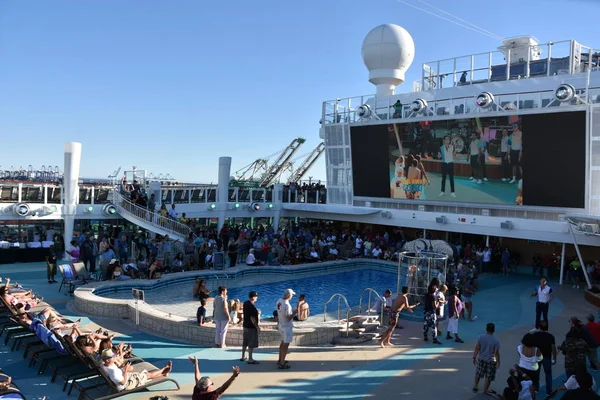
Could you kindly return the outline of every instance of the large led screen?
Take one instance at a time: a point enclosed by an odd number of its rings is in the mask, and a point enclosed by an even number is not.
[[[354,196],[416,200],[570,208],[584,208],[585,201],[586,131],[586,115],[584,111],[432,121],[351,127]]]

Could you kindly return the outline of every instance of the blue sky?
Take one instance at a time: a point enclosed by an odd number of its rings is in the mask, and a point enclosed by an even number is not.
[[[283,149],[295,136],[309,139],[297,154],[305,154],[317,145],[322,100],[375,93],[361,58],[361,42],[368,31],[381,23],[395,23],[407,28],[416,42],[416,58],[399,92],[411,90],[410,82],[419,78],[422,62],[493,50],[500,44],[495,40],[418,11],[394,0],[359,1],[355,0],[263,0],[249,1],[151,0],[56,0],[52,1],[0,0],[0,135],[2,139],[0,164],[4,170],[11,165],[63,165],[63,142],[78,141],[83,143],[82,177],[106,177],[119,166],[129,169],[133,164],[156,174],[169,173],[180,181],[216,182],[218,156],[233,156],[233,172],[255,160]],[[542,42],[575,39],[586,45],[600,48],[596,25],[589,22],[589,15],[599,15],[600,0],[505,0],[498,2],[464,0],[431,0],[427,2],[504,37],[532,34]],[[325,180],[324,158],[308,175]],[[405,0],[426,9],[418,0]]]

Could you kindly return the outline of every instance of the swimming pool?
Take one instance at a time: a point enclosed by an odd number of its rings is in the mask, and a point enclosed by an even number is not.
[[[292,301],[294,307],[300,294],[305,294],[307,303],[311,306],[311,315],[322,314],[324,304],[336,293],[341,293],[346,297],[350,306],[355,307],[359,306],[360,296],[364,289],[368,287],[375,289],[381,296],[387,288],[396,292],[397,274],[370,269],[358,270],[319,276],[258,285],[228,289],[228,298],[238,298],[243,301],[247,299],[250,291],[254,290],[258,292],[259,296],[256,306],[261,309],[264,315],[271,315],[277,301],[282,296],[285,289],[290,288],[297,292]],[[329,306],[329,310],[337,310],[337,299]],[[368,301],[368,293],[364,294],[363,304]],[[376,298],[372,297],[372,303]]]
[[[323,314],[323,304],[330,299],[333,294],[340,293],[346,297],[350,306],[355,307],[359,306],[360,296],[364,289],[368,287],[374,288],[381,296],[386,288],[396,292],[397,273],[390,272],[372,268],[363,268],[315,276],[309,276],[286,279],[275,282],[266,283],[270,277],[262,275],[252,279],[243,278],[232,281],[209,282],[209,289],[216,289],[217,284],[224,284],[230,286],[228,295],[229,299],[236,298],[245,301],[248,297],[248,293],[253,290],[259,293],[257,305],[265,317],[272,315],[277,300],[283,295],[283,291],[287,288],[291,288],[297,293],[292,302],[295,306],[299,294],[305,294],[307,301],[311,307],[311,315]],[[152,290],[145,289],[145,299],[147,303],[164,312],[187,317],[195,317],[199,301],[192,299],[193,281],[189,280],[156,288]],[[128,281],[124,287],[116,286],[97,291],[98,296],[116,299],[132,299],[131,288],[140,286],[136,285],[136,281]],[[337,310],[337,299],[331,305],[328,312]],[[365,307],[369,295],[365,293],[363,300]],[[376,298],[372,297],[372,303]]]

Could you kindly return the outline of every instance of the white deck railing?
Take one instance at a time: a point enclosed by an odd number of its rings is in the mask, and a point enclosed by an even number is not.
[[[162,230],[186,238],[193,233],[190,227],[168,217],[164,217],[155,212],[151,212],[147,209],[134,204],[119,193],[118,188],[116,188],[113,192],[114,203],[121,214],[126,213],[148,224],[153,225]]]

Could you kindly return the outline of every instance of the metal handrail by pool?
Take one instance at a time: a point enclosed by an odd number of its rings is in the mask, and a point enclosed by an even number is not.
[[[346,329],[346,335],[348,338],[349,334],[349,323],[350,307],[348,302],[346,298],[343,294],[339,293],[335,293],[337,294],[332,295],[330,299],[324,304],[324,322],[328,321],[327,320],[327,305],[331,302],[337,297],[338,299],[338,321],[342,320],[341,319],[341,302],[343,298],[347,308]]]
[[[359,315],[362,315],[362,305],[363,299],[365,292],[369,291],[369,295],[367,309],[367,314],[370,315],[371,305],[371,294],[373,293],[380,299],[383,297],[379,295],[377,291],[371,288],[365,288],[361,294],[359,304]],[[384,306],[382,301],[381,306],[381,310],[380,315],[379,326],[381,327],[383,323],[383,316]]]

